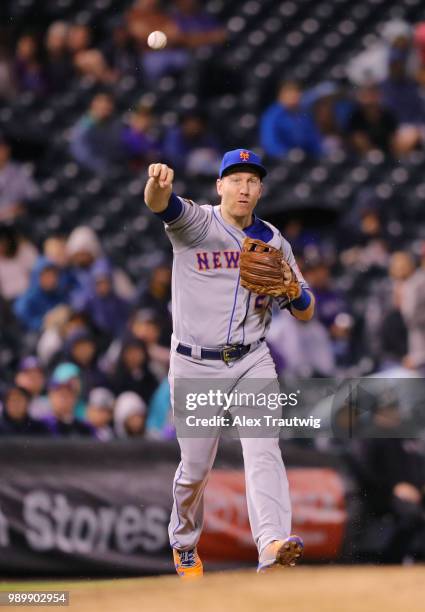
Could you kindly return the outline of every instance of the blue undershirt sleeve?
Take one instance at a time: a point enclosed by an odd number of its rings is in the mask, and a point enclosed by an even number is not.
[[[180,199],[173,193],[172,193],[169,200],[167,208],[165,210],[158,213],[155,213],[160,219],[166,223],[172,222],[178,219],[181,214],[183,209],[183,205]]]

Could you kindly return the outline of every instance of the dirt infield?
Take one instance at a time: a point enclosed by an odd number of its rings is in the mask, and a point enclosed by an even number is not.
[[[425,608],[425,566],[408,567],[302,567],[291,569],[280,568],[273,573],[259,576],[252,571],[211,573],[202,580],[189,584],[182,583],[175,576],[80,583],[65,583],[44,585],[38,584],[37,589],[61,588],[70,590],[70,605],[67,609],[73,612],[167,612],[179,610],[194,610],[198,612],[216,612],[223,609],[233,612],[270,612],[275,610],[293,612],[399,612],[404,609],[413,612],[423,612]],[[36,609],[51,612],[53,608],[43,606]],[[28,588],[21,584],[19,588]]]

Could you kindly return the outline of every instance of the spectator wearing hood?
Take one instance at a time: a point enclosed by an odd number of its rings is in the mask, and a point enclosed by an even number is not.
[[[28,391],[18,386],[13,386],[8,389],[5,394],[3,400],[3,409],[0,418],[0,435],[19,436],[37,436],[48,435],[48,430],[43,422],[33,419],[29,414],[29,408],[31,397]]]
[[[38,358],[34,356],[27,356],[21,360],[15,378],[15,384],[21,388],[25,389],[30,394],[30,401],[29,412],[31,417],[39,419],[47,415],[49,411],[49,404],[47,396],[44,395],[46,381],[46,377],[41,364]]]
[[[146,405],[142,398],[136,393],[132,391],[127,391],[120,394],[116,402],[114,413],[114,425],[116,434],[118,438],[130,438],[143,436],[145,431],[146,413]]]
[[[147,404],[151,397],[158,385],[158,381],[152,373],[149,366],[149,361],[146,346],[142,341],[134,337],[128,337],[123,344],[113,380],[113,385],[116,395],[125,391],[133,391],[143,398]]]
[[[68,258],[75,284],[75,287],[71,294],[71,302],[72,304],[81,302],[90,289],[91,283],[91,269],[94,263],[103,257],[101,245],[97,235],[90,227],[84,226],[79,226],[72,231],[68,238],[66,245],[66,254]]]
[[[66,359],[80,368],[81,392],[82,398],[86,400],[91,389],[100,386],[108,386],[108,382],[105,375],[98,366],[97,361],[97,347],[96,342],[89,330],[82,329],[74,332],[67,340],[65,344],[64,351]]]
[[[69,382],[58,382],[51,380],[48,385],[49,391],[48,395],[51,407],[51,416],[47,417],[44,421],[52,435],[56,437],[94,437],[95,433],[91,425],[74,417],[74,410],[78,397],[75,387]]]
[[[60,304],[66,303],[68,297],[61,286],[59,270],[53,262],[44,257],[40,257],[35,266],[33,272],[28,290],[21,296],[16,301],[14,305],[14,312],[18,319],[29,329],[37,331],[41,328],[44,316],[53,308]]]
[[[112,426],[113,420],[113,415],[115,402],[115,398],[113,394],[109,389],[101,387],[97,387],[90,392],[88,401],[87,412],[87,421],[92,425],[95,430],[97,438],[102,441],[108,441],[114,438],[114,431]]]
[[[66,249],[76,286],[71,295],[71,299],[72,303],[78,310],[87,298],[90,293],[92,286],[92,268],[95,263],[100,260],[105,259],[99,239],[96,233],[89,226],[78,226],[71,233],[67,242]],[[121,298],[131,300],[135,291],[133,285],[127,275],[121,269],[113,268],[112,271],[115,291]]]
[[[87,314],[91,321],[102,334],[106,334],[112,338],[121,336],[125,328],[130,309],[128,302],[116,294],[114,286],[112,270],[109,264],[106,260],[102,259],[95,262],[91,268],[92,282],[91,290],[87,295],[86,299],[81,308]]]

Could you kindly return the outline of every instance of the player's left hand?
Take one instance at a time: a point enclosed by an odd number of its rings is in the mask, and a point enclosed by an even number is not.
[[[246,237],[243,243],[240,258],[240,271],[241,285],[248,290],[260,295],[270,295],[274,297],[287,296],[289,300],[296,299],[301,293],[301,287],[294,272],[289,265],[283,258],[282,251],[260,240]]]

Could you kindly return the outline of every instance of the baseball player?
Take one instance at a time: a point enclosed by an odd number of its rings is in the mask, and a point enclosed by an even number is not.
[[[272,300],[276,299],[281,308],[287,308],[294,317],[307,322],[314,314],[314,298],[299,270],[290,245],[277,229],[253,214],[262,192],[262,182],[267,173],[259,157],[253,151],[238,149],[227,152],[223,157],[217,182],[217,191],[221,200],[219,205],[198,205],[173,193],[173,170],[165,164],[156,163],[149,166],[149,176],[145,189],[145,203],[163,221],[174,252],[172,291],[173,329],[169,378],[173,404],[175,383],[179,379],[223,379],[231,376],[236,381],[247,379],[265,379],[277,381],[275,367],[264,339],[271,320]],[[279,565],[294,565],[302,555],[303,543],[301,538],[291,534],[291,508],[287,478],[277,436],[270,437],[241,437],[245,472],[247,503],[250,525],[259,555],[258,572]],[[184,578],[202,577],[203,567],[197,551],[197,544],[202,531],[204,490],[214,461],[218,445],[218,437],[198,438],[178,436],[181,454],[173,485],[174,502],[169,527],[169,534],[177,574]]]

